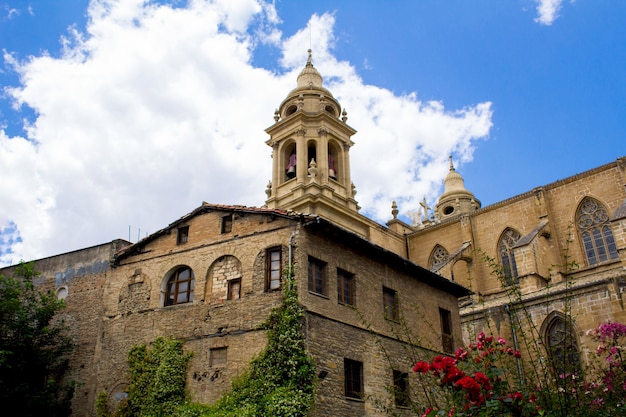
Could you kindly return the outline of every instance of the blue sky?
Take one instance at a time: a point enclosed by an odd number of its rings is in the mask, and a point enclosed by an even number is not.
[[[0,0],[0,87],[0,265],[64,252],[121,238],[135,240],[161,228],[204,202],[262,205],[272,163],[264,129],[273,124],[273,111],[291,89],[311,47],[314,64],[325,78],[325,84],[348,111],[348,123],[357,130],[352,151],[352,175],[362,212],[382,223],[389,219],[393,199],[407,222],[423,197],[434,205],[448,168],[447,157],[451,153],[467,187],[485,206],[594,167],[626,155],[626,3],[606,0],[416,1],[201,1],[142,1],[32,0]]]

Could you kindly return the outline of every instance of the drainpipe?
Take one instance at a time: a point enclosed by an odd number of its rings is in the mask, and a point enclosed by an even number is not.
[[[289,249],[288,256],[289,266],[291,269],[292,259],[292,254],[293,240],[297,231],[294,230],[291,234],[289,240]]]
[[[293,254],[293,242],[294,238],[297,233],[297,230],[293,230],[291,234],[289,240],[288,254],[289,276],[291,276],[293,272],[292,270],[292,266],[293,260],[292,262]]]
[[[519,351],[518,341],[513,318],[513,313],[511,312],[508,303],[504,307],[506,312],[509,316],[512,333],[514,349]],[[522,390],[524,390],[524,386],[523,375],[521,365],[521,358],[515,358],[517,367],[518,376]]]
[[[404,233],[405,243],[406,259],[409,260],[410,260],[409,242],[409,238],[407,233]]]

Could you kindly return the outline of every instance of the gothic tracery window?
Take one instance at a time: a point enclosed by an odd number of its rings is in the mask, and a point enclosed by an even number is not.
[[[507,228],[500,238],[498,245],[498,250],[502,268],[503,277],[507,285],[514,284],[518,276],[516,263],[513,251],[514,244],[522,237],[515,229]]]
[[[448,259],[449,255],[448,251],[441,245],[437,244],[433,250],[430,257],[429,263],[429,267],[431,270],[436,267],[440,265]]]
[[[607,211],[597,200],[587,197],[580,204],[576,217],[576,221],[588,263],[591,265],[611,259],[617,259],[618,255],[614,238],[609,222],[609,217]]]
[[[547,348],[554,371],[556,375],[571,375],[582,372],[577,339],[573,327],[573,323],[569,320],[559,315],[551,319],[547,327],[545,336],[547,344]]]

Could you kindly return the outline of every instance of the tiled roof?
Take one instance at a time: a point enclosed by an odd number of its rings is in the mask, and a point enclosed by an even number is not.
[[[221,211],[271,215],[289,218],[305,218],[310,217],[296,212],[280,209],[275,209],[264,207],[252,207],[240,205],[214,204],[203,202],[201,206],[184,215],[164,228],[157,231],[149,235],[135,243],[120,250],[115,253],[114,259],[118,260],[132,253],[144,245],[152,241],[158,237],[169,232],[171,229],[197,215],[215,210]]]

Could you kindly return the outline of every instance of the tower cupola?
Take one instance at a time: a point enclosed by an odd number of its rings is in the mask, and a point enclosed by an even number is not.
[[[311,49],[306,64],[297,77],[297,86],[289,92],[274,114],[274,124],[265,130],[271,137],[265,143],[272,147],[272,178],[266,189],[268,207],[286,209],[311,214],[317,214],[333,217],[341,213],[350,215],[358,212],[359,208],[354,198],[356,192],[351,180],[349,151],[353,143],[350,137],[357,132],[347,124],[347,113],[333,96],[331,92],[323,86],[323,78],[313,65]]]
[[[465,188],[463,177],[455,170],[451,156],[449,157],[450,165],[449,171],[444,181],[444,192],[439,198],[435,207],[436,219],[441,220],[461,214],[465,214],[475,210],[481,207],[480,201],[475,198],[473,194]]]

